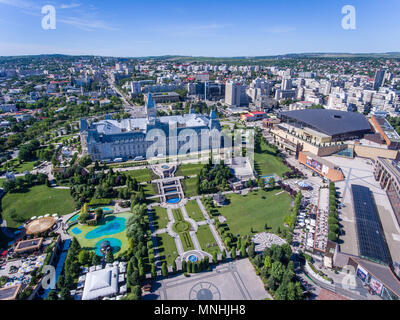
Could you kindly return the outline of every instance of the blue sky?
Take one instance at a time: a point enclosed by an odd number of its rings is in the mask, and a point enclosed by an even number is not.
[[[396,0],[261,0],[234,0],[168,1],[154,0],[148,1],[126,0],[67,0],[63,1],[21,0],[0,0],[0,55],[40,54],[44,53],[89,54],[127,57],[170,54],[204,56],[247,56],[310,52],[379,52],[400,51],[398,36],[400,32],[400,1]],[[45,5],[53,5],[56,9],[56,30],[43,30],[41,26],[42,15],[41,8]],[[343,5],[353,5],[356,9],[356,30],[344,30],[341,25]]]

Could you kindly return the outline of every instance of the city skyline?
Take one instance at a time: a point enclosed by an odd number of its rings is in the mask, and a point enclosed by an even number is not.
[[[202,6],[176,1],[167,4],[160,2],[150,4],[124,1],[119,1],[117,6],[103,1],[62,1],[0,0],[0,29],[7,32],[0,33],[0,55],[61,54],[131,57],[170,55],[228,57],[278,55],[294,53],[316,52],[377,53],[400,51],[392,41],[390,34],[400,30],[400,25],[396,20],[395,13],[400,7],[398,2],[389,0],[377,4],[372,1],[362,1],[326,3],[310,0],[300,7],[290,0],[281,3],[253,1],[245,7],[238,1],[212,3],[208,1],[202,2]],[[346,30],[342,28],[342,7],[351,4],[356,10],[356,30]],[[56,30],[42,30],[42,20],[44,16],[41,11],[44,5],[52,5],[56,10]],[[372,21],[380,21],[378,26]]]

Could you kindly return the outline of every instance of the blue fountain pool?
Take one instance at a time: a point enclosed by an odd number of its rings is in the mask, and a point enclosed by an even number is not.
[[[72,233],[77,234],[83,233],[82,232],[82,230],[77,227],[73,227],[75,228],[71,229]]]
[[[100,247],[101,243],[105,241],[109,241],[110,245],[111,245],[113,254],[114,254],[120,251],[122,246],[122,242],[118,239],[116,238],[104,238],[97,242],[94,248],[96,255],[101,256],[102,256],[101,252],[100,251]]]
[[[189,261],[193,263],[198,261],[198,259],[196,255],[190,255],[188,258]]]
[[[173,198],[167,199],[167,203],[174,204],[179,202],[180,200],[179,196],[178,198]]]
[[[85,239],[93,239],[108,235],[110,235],[122,232],[126,227],[126,219],[122,217],[108,217],[110,218],[106,218],[106,220],[105,224],[100,226],[89,232],[85,235]]]

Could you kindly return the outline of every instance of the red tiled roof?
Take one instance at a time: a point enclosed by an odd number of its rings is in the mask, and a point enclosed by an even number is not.
[[[321,288],[320,294],[318,295],[317,300],[350,300],[350,299],[325,289]]]

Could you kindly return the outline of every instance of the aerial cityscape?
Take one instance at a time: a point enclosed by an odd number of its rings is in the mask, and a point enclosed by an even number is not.
[[[322,13],[313,26],[296,17],[297,2],[278,3],[254,1],[254,6],[268,7],[268,23],[262,26],[247,17],[235,25],[242,6],[235,0],[224,14],[227,2],[216,3],[212,13],[183,2],[140,4],[135,1],[118,1],[112,6],[104,1],[48,2],[21,0],[0,0],[0,27],[7,32],[0,39],[0,300],[146,300],[181,301],[279,300],[400,300],[400,48],[380,28],[400,30],[394,12],[400,8],[396,1],[383,1],[379,8],[370,0],[323,4],[310,0],[297,14],[304,13],[313,6]],[[366,21],[375,12],[383,24],[368,38],[370,27]],[[163,309],[153,313],[186,316],[190,309]],[[264,41],[254,34],[246,37],[247,26],[266,33]],[[226,316],[246,313],[239,304],[236,309],[222,309]],[[128,21],[126,12],[136,5],[137,20]],[[313,41],[296,42],[308,28]],[[199,308],[201,312],[221,314],[221,310]],[[323,20],[337,25],[316,27]],[[155,20],[153,25],[144,28],[145,19]],[[174,16],[183,18],[173,25]],[[273,11],[286,13],[273,17]]]

